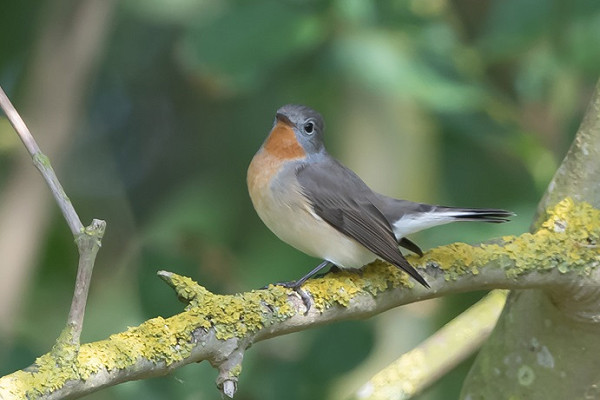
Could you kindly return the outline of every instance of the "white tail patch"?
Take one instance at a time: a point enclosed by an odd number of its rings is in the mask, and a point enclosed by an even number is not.
[[[410,234],[436,226],[446,224],[457,220],[462,216],[472,215],[472,212],[458,211],[435,211],[431,212],[405,215],[401,218],[394,222],[392,226],[396,237],[398,240],[403,237]]]

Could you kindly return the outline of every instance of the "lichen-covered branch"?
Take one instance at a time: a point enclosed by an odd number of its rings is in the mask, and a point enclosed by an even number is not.
[[[576,201],[584,201],[600,209],[600,80],[597,81],[596,87],[576,136],[567,155],[558,169],[549,185],[545,194],[538,206],[538,217],[534,223],[539,224],[544,221],[547,209],[552,207],[566,197],[571,197]]]
[[[538,205],[538,211],[532,225],[533,232],[547,219],[547,211],[566,197],[572,196],[576,201],[586,201],[596,208],[600,206],[600,145],[600,80],[597,87],[576,137],[566,157],[549,185],[545,195]],[[473,340],[456,343],[446,349],[446,353],[441,353],[423,360],[429,368],[423,380],[418,373],[403,376],[397,375],[398,381],[390,383],[390,376],[402,366],[404,371],[420,370],[419,364],[407,367],[400,362],[412,359],[410,355],[419,354],[429,340],[403,356],[396,362],[379,373],[365,386],[370,394],[366,396],[367,391],[359,392],[367,399],[396,398],[399,392],[405,394],[404,398],[411,398],[412,394],[420,392],[433,381],[430,377],[437,376],[441,368],[439,361],[449,358],[447,353],[453,354],[468,346]],[[590,325],[597,325],[600,300],[600,290],[597,285],[583,286],[577,279],[570,284],[545,291],[541,290],[534,292],[538,299],[551,295],[553,304],[564,316],[577,322],[583,322],[587,329],[595,329]],[[511,381],[497,378],[501,370],[494,367],[495,376],[489,376],[490,363],[482,362],[479,366],[486,364],[478,372],[488,372],[488,382],[481,385],[489,388],[490,381],[499,387],[510,388]],[[507,346],[498,352],[496,361],[506,354],[513,354],[518,346]],[[485,398],[491,398],[492,394],[500,398],[511,397],[493,388],[486,393]],[[513,293],[510,298],[515,298],[519,301],[536,302],[531,295],[526,298],[518,293]],[[580,386],[570,379],[572,386],[565,390],[570,398],[574,397],[573,387]],[[478,302],[477,307],[485,307],[490,304],[490,295]],[[470,393],[464,398],[472,398],[474,393],[467,390],[472,386],[467,380],[465,393]],[[498,342],[511,343],[516,341],[505,337],[496,338]],[[515,316],[507,312],[504,317],[514,323]],[[529,315],[522,315],[522,319],[525,324],[530,325]],[[496,320],[489,320],[487,332],[496,324]],[[454,320],[460,320],[471,312],[469,309]],[[557,398],[557,392],[549,391],[551,398]],[[490,333],[486,332],[478,341],[483,341]],[[480,354],[479,358],[484,358],[485,348]],[[391,387],[402,388],[395,391],[389,391]],[[544,315],[544,324],[551,320]],[[560,343],[562,339],[553,338],[555,342]],[[520,349],[524,354],[532,351]],[[468,319],[464,324],[470,324],[472,320]],[[573,334],[575,329],[567,327]],[[519,337],[518,341],[522,343],[524,339]],[[543,347],[544,351],[548,352],[548,347]],[[578,358],[570,353],[572,359]],[[477,362],[472,371],[477,369]],[[573,373],[579,377],[583,374]],[[410,391],[402,390],[409,387]],[[535,315],[541,315],[538,310]],[[541,339],[535,338],[536,343]],[[545,382],[538,385],[543,387]],[[580,368],[584,368],[579,361]]]
[[[500,290],[494,290],[483,299],[454,319],[425,341],[405,354],[376,374],[355,393],[353,399],[358,400],[374,400],[407,399],[411,398],[429,386],[475,351],[489,335],[503,307],[507,292]]]
[[[462,291],[495,288],[558,288],[575,282],[598,285],[600,281],[598,263],[600,252],[597,242],[600,237],[600,212],[587,204],[565,199],[550,211],[548,218],[536,233],[505,237],[493,242],[474,246],[457,243],[433,249],[419,259],[414,258],[410,261],[425,274],[431,286],[429,290],[416,285],[394,266],[381,262],[376,262],[366,267],[363,274],[340,272],[307,282],[304,287],[313,299],[314,306],[305,315],[305,306],[296,293],[278,286],[234,295],[213,294],[188,278],[164,271],[158,273],[187,305],[184,312],[169,318],[155,318],[103,341],[82,345],[74,363],[57,351],[41,356],[33,366],[0,379],[0,399],[42,397],[54,399],[79,396],[121,382],[165,374],[185,364],[206,360],[219,370],[217,385],[229,396],[233,396],[242,367],[243,353],[254,342],[340,320],[364,318],[403,304]]]
[[[600,284],[596,281],[588,282],[572,279],[563,285],[544,287],[539,290],[510,292],[502,315],[493,332],[480,351],[463,386],[461,399],[483,398],[492,400],[510,398],[599,398],[597,373],[599,365],[597,355],[600,350],[600,343],[597,339],[600,319]],[[600,208],[600,79],[571,148],[555,175],[538,207],[538,214],[532,225],[532,230],[537,230],[564,198],[570,197],[576,202],[585,202],[596,208]],[[595,233],[579,244],[582,250],[587,247],[598,249],[600,237]],[[590,260],[584,268],[597,276],[600,256]]]

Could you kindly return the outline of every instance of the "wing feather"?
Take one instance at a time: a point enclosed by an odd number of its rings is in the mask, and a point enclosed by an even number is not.
[[[424,286],[430,287],[423,278],[407,261],[398,248],[398,244],[392,228],[389,222],[378,208],[371,201],[375,195],[357,175],[333,159],[329,159],[319,163],[308,163],[299,168],[296,173],[304,195],[313,207],[315,213],[334,228],[355,240],[380,258],[402,269]]]

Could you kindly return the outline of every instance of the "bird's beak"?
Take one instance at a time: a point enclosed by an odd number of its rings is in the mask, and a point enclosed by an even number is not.
[[[277,113],[276,116],[277,121],[280,122],[281,122],[291,127],[293,125],[289,118],[285,115],[281,113]]]

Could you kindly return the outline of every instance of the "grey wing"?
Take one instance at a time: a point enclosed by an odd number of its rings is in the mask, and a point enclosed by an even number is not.
[[[302,188],[303,193],[311,204],[316,214],[337,230],[352,238],[382,259],[391,263],[404,270],[422,285],[430,287],[422,277],[407,261],[399,250],[395,235],[387,219],[373,203],[374,194],[358,176],[335,160],[330,159],[319,163],[304,164],[296,172],[297,178]]]

